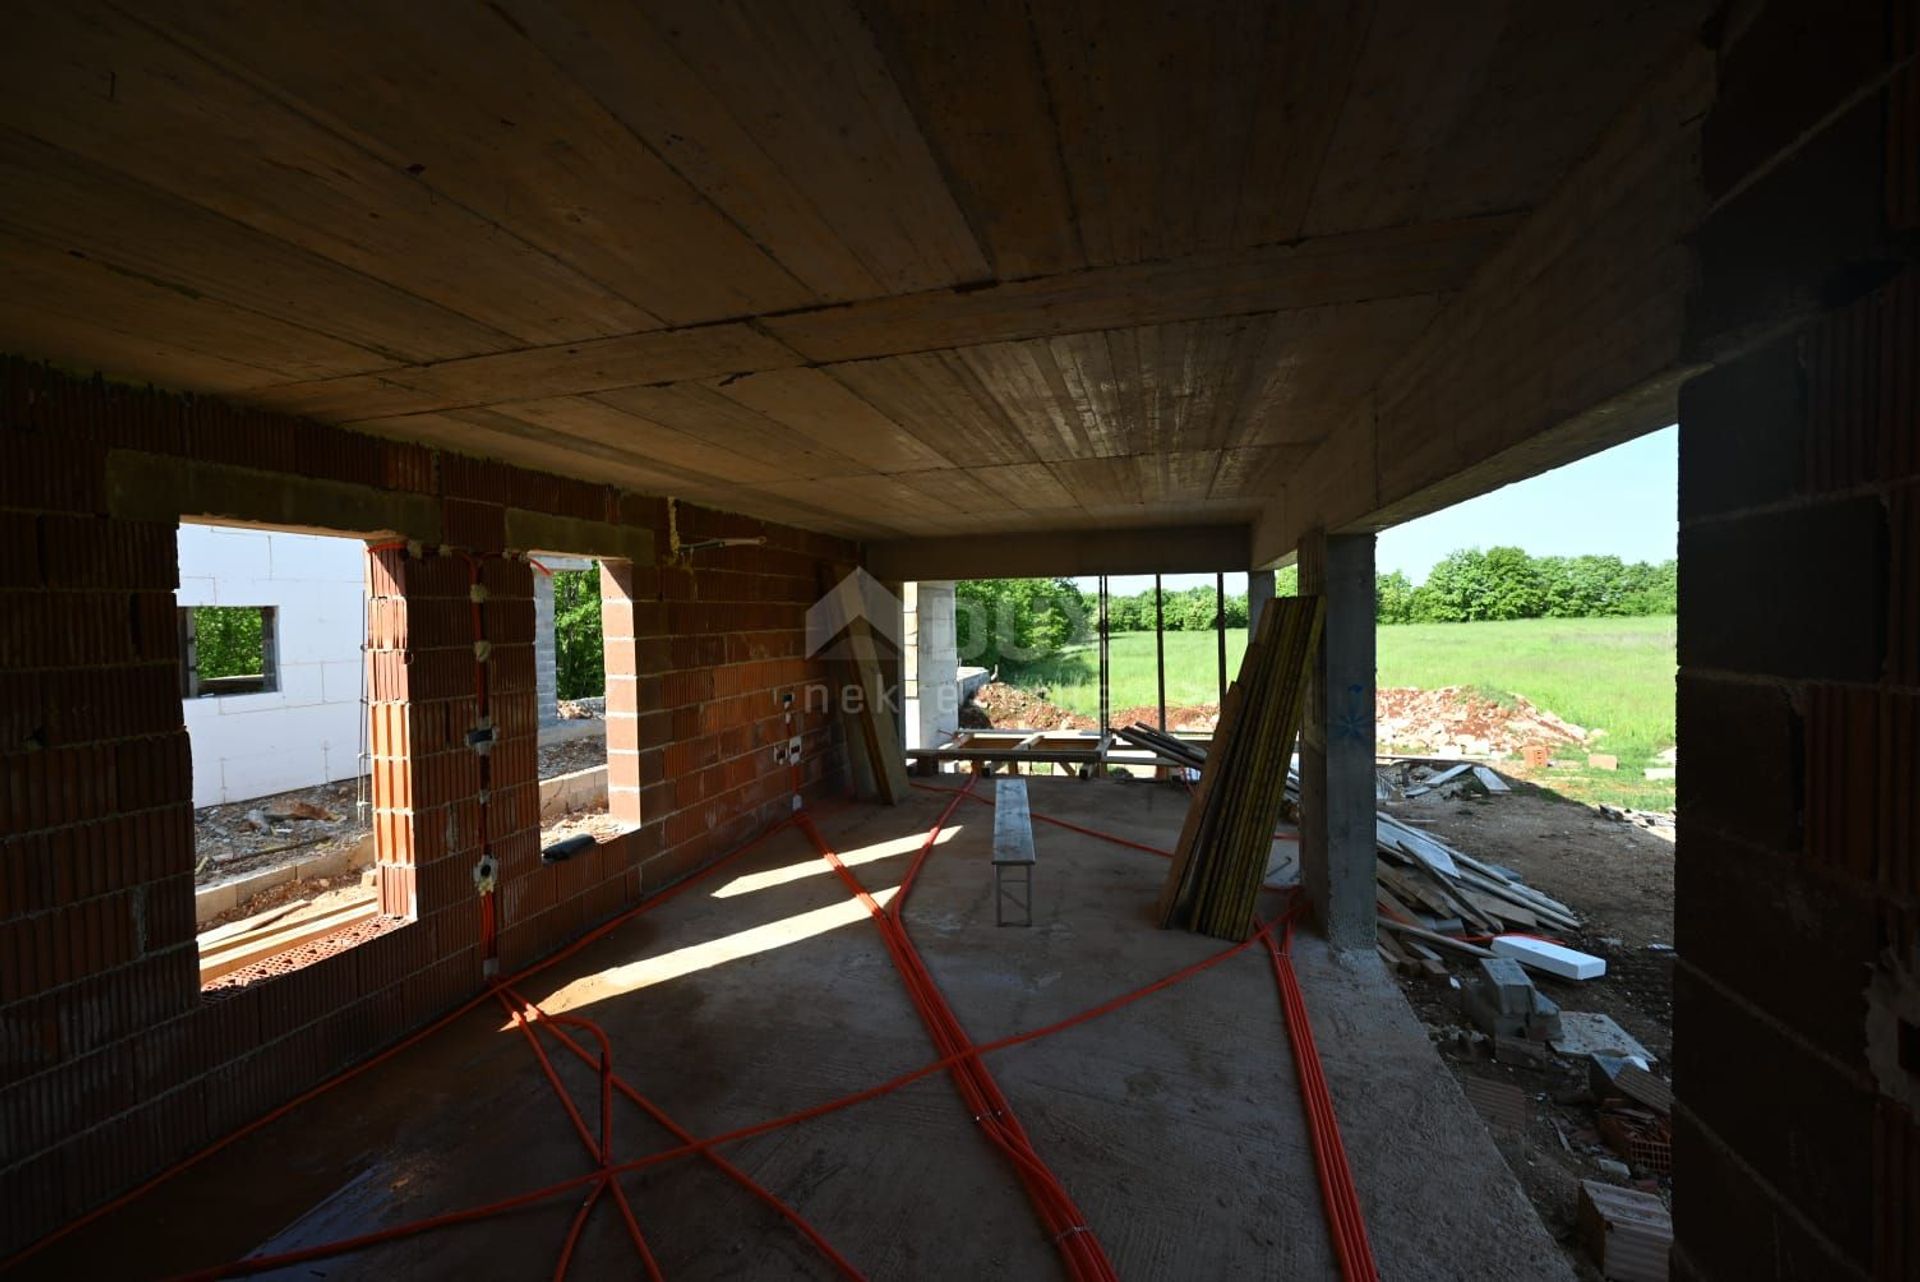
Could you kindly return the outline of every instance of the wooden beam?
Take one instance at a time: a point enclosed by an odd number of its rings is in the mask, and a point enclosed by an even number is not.
[[[342,929],[379,916],[379,902],[371,900],[279,928],[270,927],[263,931],[233,937],[201,951],[200,976],[203,984],[232,973],[256,962],[290,950]]]

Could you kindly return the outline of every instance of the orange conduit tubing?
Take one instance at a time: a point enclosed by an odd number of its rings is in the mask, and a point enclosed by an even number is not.
[[[983,1132],[1013,1164],[1073,1278],[1108,1279],[1117,1277],[1098,1239],[1063,1184],[1039,1156],[1008,1101],[976,1053],[958,1060],[951,1072],[955,1085]],[[940,992],[901,923],[900,912],[943,827],[972,785],[971,781],[944,808],[914,857],[890,908],[883,909],[835,853],[803,810],[797,820],[827,863],[868,910],[936,1046],[944,1053],[955,1056],[974,1049],[969,1037]]]
[[[798,1230],[844,1277],[864,1282],[864,1276],[815,1229],[790,1206],[756,1182],[742,1170],[709,1148],[700,1153],[716,1168],[761,1202],[777,1212]],[[571,1018],[550,1016],[535,1003],[509,987],[498,990],[518,1004],[523,1012],[530,1012],[536,1022],[548,1028],[560,1045],[591,1066],[599,1063],[594,1055],[558,1025],[575,1023]],[[655,1122],[671,1133],[681,1145],[698,1144],[698,1139],[618,1074],[611,1076],[611,1087],[639,1107]]]
[[[559,1028],[561,1019],[588,1028],[587,1022],[548,1016],[513,992],[510,985],[549,969],[651,909],[677,898],[790,825],[801,826],[818,845],[825,845],[804,810],[773,825],[701,871],[630,908],[547,957],[499,981],[421,1029],[227,1135],[110,1202],[66,1224],[0,1264],[0,1272],[17,1265],[73,1233],[122,1208],[168,1180],[282,1118],[304,1104],[401,1054],[491,999],[521,1001],[568,1048],[591,1064],[602,1065],[603,1119],[609,1087],[627,1096],[683,1141],[679,1146],[481,1205],[432,1216],[349,1238],[270,1256],[255,1256],[183,1275],[194,1280],[242,1276],[344,1254],[438,1230],[479,1222],[583,1189],[589,1190],[563,1249],[560,1271],[563,1275],[585,1218],[600,1194],[620,1176],[698,1155],[708,1158],[795,1224],[849,1278],[860,1275],[796,1214],[713,1153],[713,1149],[827,1115],[891,1093],[939,1072],[950,1072],[985,1055],[1044,1038],[1104,1016],[1207,971],[1262,942],[1275,954],[1273,932],[1284,923],[1289,936],[1297,902],[1278,916],[1257,925],[1250,937],[1149,983],[1050,1024],[980,1044],[964,1042],[932,1062],[869,1087],[777,1118],[696,1140],[611,1071],[610,1050],[598,1058]],[[1329,1101],[1324,1112],[1310,1107],[1310,1125],[1330,1127],[1336,1145],[1339,1137]],[[1365,1250],[1364,1234],[1341,1149],[1340,1168],[1353,1216]],[[622,1217],[644,1260],[649,1258],[637,1221],[623,1204]],[[1163,853],[1089,828],[1087,833],[1118,844]],[[949,805],[923,847],[930,848],[958,800]],[[1342,1270],[1349,1277],[1373,1276],[1349,1271],[1348,1254],[1341,1254]],[[1093,1236],[1072,1231],[1062,1240],[1063,1251],[1073,1239]],[[1290,1010],[1286,982],[1282,981],[1283,1014]],[[1323,1197],[1328,1195],[1330,1175],[1322,1175]],[[1312,1036],[1300,1001],[1301,1026]]]
[[[1291,961],[1292,922],[1288,922],[1278,946],[1270,932],[1264,937],[1281,998],[1281,1003],[1309,1126],[1321,1194],[1341,1274],[1349,1282],[1376,1282],[1378,1273],[1305,1003]]]
[[[1264,939],[1290,914],[1284,914],[1258,926],[1250,937],[1147,984],[1055,1022],[968,1048],[854,1093],[818,1104],[785,1116],[752,1124],[615,1166],[611,1173],[617,1176],[656,1167],[818,1118],[887,1095],[925,1078],[949,1070],[962,1061],[1047,1037],[1097,1019],[1220,965]],[[269,1257],[254,1257],[185,1275],[174,1282],[199,1282],[251,1274],[346,1253],[419,1234],[478,1221],[569,1193],[593,1182],[598,1175],[589,1173],[465,1211],[446,1213],[352,1238]],[[474,1000],[475,1006],[493,994],[484,993]]]
[[[133,1202],[174,1177],[284,1117],[306,1103],[374,1069],[435,1034],[493,998],[494,988],[491,984],[440,1017],[375,1054],[307,1090],[251,1122],[246,1123],[110,1201],[78,1217],[0,1262],[0,1274],[8,1271],[74,1233]],[[643,914],[682,895],[791,825],[792,817],[784,817],[704,869],[624,911],[551,954],[498,981],[500,985],[522,982],[560,963]],[[555,1193],[573,1185],[556,1186]]]
[[[1290,950],[1296,902],[1283,916],[1258,928],[1245,944],[1262,941],[1270,953],[1308,1121],[1323,1202],[1342,1275],[1351,1282],[1372,1282],[1378,1275],[1331,1099],[1302,993],[1291,963]],[[1033,813],[1033,818],[1129,848],[1169,858],[1168,852],[1102,831]],[[962,790],[915,783],[926,791],[973,799],[991,807],[993,802],[972,792],[972,779]],[[1284,921],[1284,935],[1276,947],[1273,928]],[[904,884],[893,908],[897,909],[906,892]]]
[[[609,1173],[613,1160],[612,1133],[612,1065],[611,1046],[603,1031],[591,1022],[570,1017],[556,1017],[587,1030],[599,1043],[602,1051],[596,1062],[600,1085],[600,1127],[597,1139],[585,1122],[531,1026],[519,1008],[499,989],[495,994],[526,1039],[544,1073],[590,1156],[594,1159],[601,1178],[590,1186],[587,1196],[571,1225],[555,1269],[556,1282],[566,1276],[581,1231],[602,1194],[611,1193],[651,1282],[664,1282],[664,1278],[647,1244],[623,1189]]]

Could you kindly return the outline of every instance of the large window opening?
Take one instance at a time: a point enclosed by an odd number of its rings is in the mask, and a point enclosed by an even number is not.
[[[1522,954],[1544,934],[1593,960],[1528,967],[1538,993],[1560,1008],[1548,1045],[1580,1062],[1585,1090],[1566,1092],[1566,1060],[1517,1050],[1458,1002],[1436,1000],[1428,939],[1383,926],[1381,947],[1468,1097],[1478,1102],[1527,1096],[1546,1101],[1529,1123],[1503,1133],[1501,1147],[1550,1224],[1586,1179],[1670,1193],[1669,1069],[1673,995],[1677,432],[1668,429],[1384,532],[1376,541],[1376,792],[1383,831],[1441,843],[1466,859],[1449,879],[1383,851],[1375,884],[1383,919]]]
[[[630,826],[612,817],[609,801],[608,649],[601,564],[592,557],[540,551],[533,556],[536,629],[535,654],[538,689],[540,803],[543,850],[552,850],[571,839],[612,837]],[[630,719],[619,722],[623,733],[633,728]]]
[[[222,992],[338,950],[381,929],[366,771],[366,543],[361,539],[264,528],[187,523],[177,533],[180,585],[176,595],[183,714],[192,747],[195,830],[195,904],[203,987]]]

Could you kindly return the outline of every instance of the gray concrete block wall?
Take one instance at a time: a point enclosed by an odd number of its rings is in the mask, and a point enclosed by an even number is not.
[[[1919,143],[1915,71],[1884,78],[1914,47],[1911,0],[1840,7],[1778,0],[1750,9],[1722,52],[1719,96],[1703,129],[1702,176],[1713,208],[1694,238],[1701,271],[1688,319],[1688,348],[1723,363],[1686,384],[1680,403],[1679,803],[1674,1018],[1676,1278],[1919,1277],[1920,1079],[1899,1057],[1900,1003],[1920,1010],[1920,806],[1914,788],[1920,762],[1920,417],[1910,388],[1920,357],[1920,231],[1896,194]]]

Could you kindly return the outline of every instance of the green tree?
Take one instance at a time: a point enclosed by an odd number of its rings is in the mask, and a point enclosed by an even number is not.
[[[197,677],[203,681],[229,677],[257,675],[264,673],[263,614],[258,607],[196,607],[193,615]]]
[[[1505,620],[1541,617],[1544,605],[1541,577],[1533,560],[1523,549],[1508,546],[1490,548],[1484,557],[1485,585],[1474,618]]]
[[[1066,646],[1091,639],[1092,620],[1086,610],[1084,597],[1069,578],[966,580],[956,586],[956,635],[961,662],[1000,669],[1004,677],[1043,663]]]
[[[553,574],[556,677],[557,696],[561,699],[576,699],[600,696],[605,694],[604,648],[599,571],[597,566],[581,571],[558,571]]]
[[[1376,618],[1379,623],[1395,624],[1413,621],[1415,589],[1404,573],[1398,570],[1382,575],[1376,575]]]

